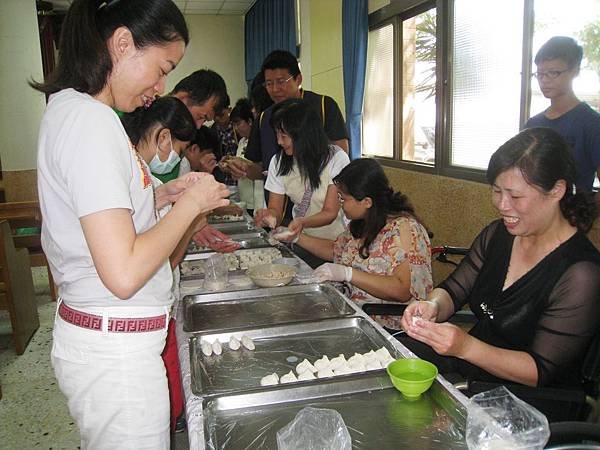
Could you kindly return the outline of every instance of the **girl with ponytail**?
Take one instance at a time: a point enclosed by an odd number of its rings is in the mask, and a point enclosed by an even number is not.
[[[226,188],[207,174],[189,183],[163,185],[154,189],[146,155],[141,155],[131,142],[114,109],[127,113],[150,104],[165,89],[166,77],[183,57],[189,34],[183,15],[171,0],[73,0],[64,21],[59,46],[58,66],[44,83],[30,82],[33,88],[50,95],[40,128],[38,143],[38,191],[43,219],[42,245],[59,292],[51,358],[60,389],[67,397],[69,409],[81,432],[81,447],[87,449],[148,448],[169,449],[169,396],[162,357],[172,300],[171,287],[173,282],[169,257],[189,231],[212,209],[228,204]],[[159,222],[156,207],[176,201],[170,210]]]
[[[413,300],[425,299],[432,287],[431,258],[431,248],[427,230],[420,222],[406,195],[392,189],[384,172],[378,162],[372,159],[356,159],[345,167],[334,179],[340,202],[346,218],[350,220],[349,228],[333,240],[324,239],[301,234],[297,242],[302,247],[323,259],[335,263],[326,263],[316,269],[315,276],[321,281],[337,281],[346,283],[347,295],[358,304],[371,303],[406,302]],[[376,320],[386,328],[395,330],[400,328],[400,317],[376,316]]]

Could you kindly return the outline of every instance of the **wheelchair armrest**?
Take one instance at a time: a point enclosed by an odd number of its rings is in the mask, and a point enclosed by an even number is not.
[[[399,316],[403,315],[407,305],[405,304],[389,304],[371,303],[367,303],[362,306],[362,310],[369,315],[388,315]]]

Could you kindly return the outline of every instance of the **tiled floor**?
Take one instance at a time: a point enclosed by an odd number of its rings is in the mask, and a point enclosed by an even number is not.
[[[40,319],[40,327],[33,337],[24,354],[19,356],[15,353],[10,335],[11,331],[8,314],[0,311],[0,384],[2,388],[2,398],[0,402],[0,450],[43,449],[78,449],[80,444],[78,429],[68,412],[65,398],[58,388],[50,362],[50,355],[53,323],[56,303],[50,301],[48,284],[45,268],[33,268],[34,279]],[[172,449],[182,450],[187,448],[187,433],[179,433],[173,438]]]

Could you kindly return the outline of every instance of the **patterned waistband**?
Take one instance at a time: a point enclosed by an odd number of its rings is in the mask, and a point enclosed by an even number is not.
[[[108,318],[108,331],[119,333],[131,333],[148,332],[166,328],[168,319],[166,313],[160,316],[137,318]],[[61,302],[58,309],[58,313],[63,320],[74,325],[79,327],[93,330],[102,331],[103,316],[91,314],[76,310],[68,306],[63,302]]]

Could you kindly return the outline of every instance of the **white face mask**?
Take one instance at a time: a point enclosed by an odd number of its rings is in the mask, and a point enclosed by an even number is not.
[[[157,152],[153,158],[150,162],[149,166],[152,173],[159,174],[166,174],[171,172],[179,162],[181,157],[174,151],[171,138],[169,135],[170,143],[170,152],[168,157],[165,161],[161,161],[158,155],[160,150],[157,143]]]

